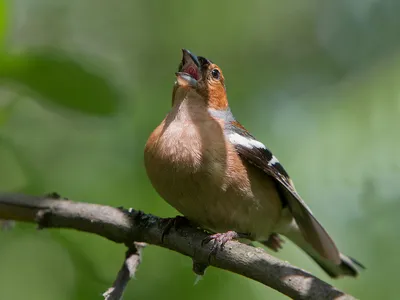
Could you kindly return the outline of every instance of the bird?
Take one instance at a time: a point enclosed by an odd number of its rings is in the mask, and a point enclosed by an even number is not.
[[[188,50],[182,48],[182,58],[178,68],[172,94],[172,107],[164,119],[148,138],[144,151],[144,162],[146,171],[152,185],[158,194],[193,224],[210,232],[206,242],[212,241],[222,249],[227,240],[237,239],[262,243],[277,252],[282,246],[281,234],[286,237],[303,250],[332,278],[347,276],[356,277],[364,266],[356,260],[341,253],[332,239],[297,192],[292,180],[277,158],[263,143],[259,141],[234,118],[228,103],[225,81],[221,68],[210,60],[202,56],[196,56]]]

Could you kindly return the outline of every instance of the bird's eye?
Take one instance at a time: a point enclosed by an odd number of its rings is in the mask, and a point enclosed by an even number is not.
[[[213,78],[217,80],[221,79],[220,78],[220,71],[217,69],[213,69],[211,73]]]

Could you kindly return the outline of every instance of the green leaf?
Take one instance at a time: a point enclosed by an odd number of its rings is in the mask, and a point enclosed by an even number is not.
[[[13,107],[14,107],[17,102],[17,99],[12,98],[8,99],[1,99],[0,97],[0,128],[7,122],[11,115]]]
[[[23,170],[17,158],[14,154],[11,149],[10,150],[1,138],[0,141],[0,163],[2,171],[0,173],[0,190],[4,191],[8,191],[17,190],[24,187],[27,183],[27,179]]]
[[[7,17],[6,9],[7,11],[6,3],[7,1],[3,0],[5,1],[0,1],[0,48],[4,43],[6,31],[7,21],[6,15]]]
[[[10,82],[17,83],[21,87],[25,87],[25,91],[34,95],[30,95],[36,100],[42,101],[45,104],[56,104],[59,106],[88,114],[103,115],[110,115],[116,111],[119,98],[116,88],[102,76],[92,71],[85,69],[82,65],[65,55],[49,52],[51,53],[25,53],[17,55],[10,55],[3,53],[0,59],[0,80]]]

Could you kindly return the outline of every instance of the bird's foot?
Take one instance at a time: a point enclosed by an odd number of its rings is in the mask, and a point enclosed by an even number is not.
[[[165,219],[165,223],[162,234],[161,241],[164,242],[164,238],[169,232],[173,227],[175,230],[181,225],[190,223],[188,219],[182,216],[177,216],[173,218],[169,218]]]
[[[282,250],[282,245],[284,242],[284,240],[280,238],[279,234],[276,233],[272,233],[266,241],[262,242],[262,244],[266,246],[272,250],[276,252],[278,252],[281,248]]]
[[[213,234],[203,239],[202,244],[202,246],[209,243],[209,242],[213,241],[213,243],[210,254],[209,253],[209,258],[216,255],[218,251],[223,250],[225,245],[228,241],[230,241],[241,238],[246,238],[249,236],[245,234],[240,234],[234,231],[228,231],[224,233],[219,233]]]

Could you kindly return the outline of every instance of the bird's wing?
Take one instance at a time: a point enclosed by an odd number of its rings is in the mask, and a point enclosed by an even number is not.
[[[340,264],[340,257],[338,249],[326,231],[313,215],[309,208],[296,191],[292,182],[289,176],[283,167],[274,155],[262,143],[258,141],[242,126],[237,121],[233,121],[231,125],[234,129],[226,127],[226,135],[230,142],[234,145],[236,150],[242,159],[260,169],[274,179],[278,183],[277,186],[283,199],[287,203],[290,210],[305,238],[321,256],[337,264]]]

